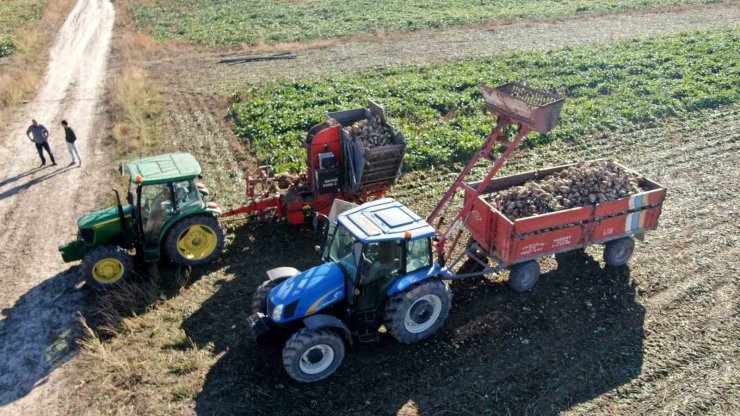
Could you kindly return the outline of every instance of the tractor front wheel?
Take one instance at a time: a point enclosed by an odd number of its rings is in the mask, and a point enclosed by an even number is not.
[[[92,287],[98,289],[110,288],[123,281],[130,279],[133,274],[134,268],[134,261],[132,256],[123,248],[116,246],[105,245],[97,248],[86,254],[83,258],[81,265],[83,278]]]
[[[290,377],[299,382],[306,383],[319,381],[331,375],[339,366],[343,360],[345,353],[344,343],[340,336],[332,330],[324,329],[313,330],[306,328],[302,328],[294,334],[287,341],[282,353],[283,365]]]
[[[201,266],[209,263],[219,256],[223,248],[224,242],[224,234],[216,218],[209,215],[195,215],[184,219],[176,223],[168,233],[165,239],[165,248],[169,257],[174,263],[185,266]]]
[[[394,338],[403,343],[412,343],[420,341],[436,332],[443,324],[448,315],[451,304],[451,296],[448,287],[440,280],[428,280],[410,288],[406,291],[395,294],[386,303],[384,315],[385,326]]]

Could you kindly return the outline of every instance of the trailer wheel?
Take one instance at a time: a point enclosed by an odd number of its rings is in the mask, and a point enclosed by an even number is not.
[[[133,274],[134,268],[134,261],[132,256],[123,248],[116,246],[107,245],[98,247],[85,255],[81,263],[82,275],[88,285],[97,289],[103,289],[112,287],[121,282],[130,279]]]
[[[420,341],[436,332],[443,324],[449,313],[451,302],[451,296],[448,287],[440,280],[427,280],[402,292],[393,295],[386,303],[384,315],[385,326],[394,338],[403,343],[412,343]]]
[[[511,267],[509,275],[508,285],[515,291],[520,293],[531,289],[538,281],[540,273],[540,266],[536,261],[532,260],[517,264]]]
[[[253,295],[252,301],[251,308],[252,313],[267,313],[267,298],[271,290],[286,279],[276,279],[274,280],[267,280],[260,285],[255,291]]]
[[[345,353],[344,343],[339,335],[333,331],[328,329],[313,330],[306,328],[302,328],[289,338],[283,350],[282,357],[284,367],[290,377],[299,382],[306,383],[315,382],[323,379],[334,373],[343,360]]]
[[[634,240],[630,237],[626,237],[611,241],[605,244],[604,255],[604,260],[607,265],[613,267],[619,267],[627,264],[633,254],[635,245]]]
[[[185,266],[201,266],[209,263],[219,256],[223,248],[224,242],[224,234],[217,219],[210,215],[194,215],[181,220],[172,226],[164,240],[166,250],[169,257],[174,263]]]

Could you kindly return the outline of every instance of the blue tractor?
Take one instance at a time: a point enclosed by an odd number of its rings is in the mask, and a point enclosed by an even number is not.
[[[322,264],[302,272],[290,267],[281,267],[267,272],[268,279],[255,292],[249,321],[252,333],[257,339],[275,330],[291,333],[282,351],[283,364],[289,376],[300,382],[313,382],[326,378],[336,370],[343,360],[346,347],[351,347],[357,342],[372,342],[379,338],[378,330],[383,325],[392,336],[402,343],[418,342],[436,332],[447,318],[451,303],[451,296],[447,285],[440,279],[449,272],[434,262],[432,240],[437,231],[423,219],[395,200],[386,197],[357,207],[344,201],[336,201],[324,224],[324,245],[320,248]]]

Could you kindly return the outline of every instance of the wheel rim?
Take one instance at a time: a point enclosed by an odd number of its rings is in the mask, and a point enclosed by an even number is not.
[[[615,260],[620,263],[625,261],[628,256],[629,250],[625,245],[622,245],[617,248],[615,255]]]
[[[114,283],[123,277],[125,270],[123,263],[117,259],[113,258],[107,258],[99,261],[95,264],[92,270],[93,278],[100,283],[109,284]]]
[[[334,349],[330,346],[326,344],[317,344],[307,349],[303,354],[299,362],[299,366],[302,372],[312,375],[320,373],[328,369],[334,360]]]
[[[426,331],[435,324],[440,315],[442,307],[442,301],[437,295],[429,294],[421,297],[415,301],[407,311],[404,321],[404,325],[406,330],[411,333],[418,333]]]
[[[189,227],[181,233],[178,238],[177,247],[178,253],[184,258],[190,260],[201,260],[213,253],[216,248],[218,241],[217,235],[211,227],[202,224],[198,224]]]

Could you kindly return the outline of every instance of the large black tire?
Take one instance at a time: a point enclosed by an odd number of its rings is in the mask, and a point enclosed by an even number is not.
[[[441,280],[427,280],[404,291],[394,295],[386,302],[384,314],[385,326],[394,338],[403,343],[414,343],[420,341],[436,332],[443,324],[449,313],[451,305],[451,297],[449,289]]]
[[[299,382],[306,383],[319,381],[331,375],[339,366],[343,360],[345,353],[345,347],[342,339],[337,333],[329,329],[312,330],[307,328],[301,328],[288,339],[282,353],[284,367],[290,377]]]
[[[95,248],[83,257],[81,265],[82,276],[89,286],[96,289],[104,289],[113,287],[122,282],[129,280],[133,275],[135,266],[133,257],[124,249],[118,246],[106,245]]]
[[[275,280],[267,280],[260,285],[255,291],[253,295],[252,301],[251,308],[252,313],[256,313],[260,312],[266,314],[267,312],[267,298],[271,290],[286,279],[277,279]]]
[[[521,293],[530,290],[538,281],[540,273],[540,266],[536,261],[532,260],[517,264],[511,267],[509,275],[508,285],[515,291]]]
[[[607,265],[611,267],[619,267],[628,263],[634,251],[635,243],[631,237],[626,237],[611,241],[605,244],[604,255],[604,260]]]
[[[181,220],[172,226],[165,238],[165,248],[168,256],[174,263],[185,266],[201,266],[211,262],[220,255],[224,245],[224,233],[217,219],[210,215],[194,215]]]

